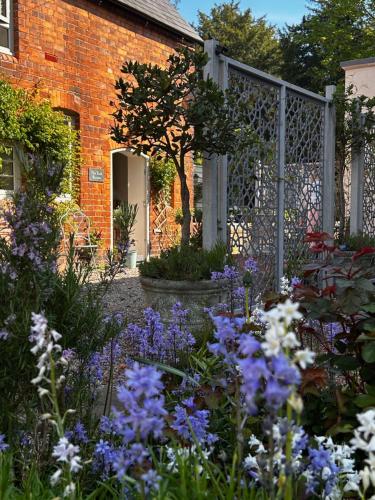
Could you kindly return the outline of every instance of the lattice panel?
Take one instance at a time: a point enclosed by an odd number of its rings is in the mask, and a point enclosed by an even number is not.
[[[258,261],[261,272],[261,278],[258,283],[258,290],[275,287],[275,263],[277,248],[277,174],[278,152],[278,122],[280,98],[279,88],[229,67],[229,87],[235,96],[232,117],[234,126],[239,132],[236,152],[228,160],[228,211],[229,237],[232,253],[247,256],[254,256]]]
[[[293,267],[295,273],[303,263],[306,257],[307,248],[304,242],[306,232],[322,231],[323,217],[323,169],[324,147],[324,104],[294,92],[288,89],[286,100],[286,126],[285,149],[285,185],[284,240],[284,266],[286,270]]]
[[[367,144],[365,147],[363,179],[363,233],[375,237],[375,144]]]

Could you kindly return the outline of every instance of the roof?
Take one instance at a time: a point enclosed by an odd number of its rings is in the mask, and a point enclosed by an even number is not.
[[[342,62],[340,64],[341,68],[345,69],[353,67],[370,66],[375,65],[375,57],[370,57],[368,58],[351,60]]]
[[[196,42],[202,43],[202,39],[190,24],[182,17],[178,11],[169,0],[114,0],[119,4],[123,5],[130,10],[143,16],[162,26],[166,27],[170,30],[175,32],[187,38]]]

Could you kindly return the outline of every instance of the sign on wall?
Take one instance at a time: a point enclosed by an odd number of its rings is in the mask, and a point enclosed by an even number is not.
[[[104,182],[104,169],[102,168],[89,168],[89,181],[92,182]]]

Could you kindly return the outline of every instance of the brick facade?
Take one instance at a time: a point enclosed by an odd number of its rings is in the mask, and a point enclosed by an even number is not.
[[[82,157],[80,200],[81,207],[92,220],[93,226],[102,232],[103,246],[108,247],[110,243],[110,219],[111,215],[110,190],[111,185],[110,170],[110,152],[120,146],[109,140],[109,128],[112,123],[110,102],[115,98],[114,84],[124,60],[129,59],[163,65],[168,56],[181,41],[178,36],[143,18],[105,1],[75,0],[14,0],[14,57],[0,53],[0,69],[2,77],[9,78],[15,85],[30,88],[36,86],[40,91],[41,97],[48,98],[54,107],[76,114],[79,126]],[[104,168],[104,183],[89,182],[88,171],[90,167]],[[179,205],[178,186],[175,186],[175,206]],[[157,244],[151,240],[152,251],[156,250]],[[152,211],[150,237],[152,235]]]

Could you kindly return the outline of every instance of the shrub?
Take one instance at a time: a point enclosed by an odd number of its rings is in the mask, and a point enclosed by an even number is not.
[[[149,261],[146,261],[140,265],[140,272],[142,276],[151,278],[173,280],[179,281],[184,280],[194,281],[203,280],[210,280],[212,271],[223,271],[224,267],[230,260],[228,256],[226,247],[222,244],[217,244],[210,250],[199,250],[190,246],[174,247],[166,251],[161,253],[160,257],[151,257]]]

